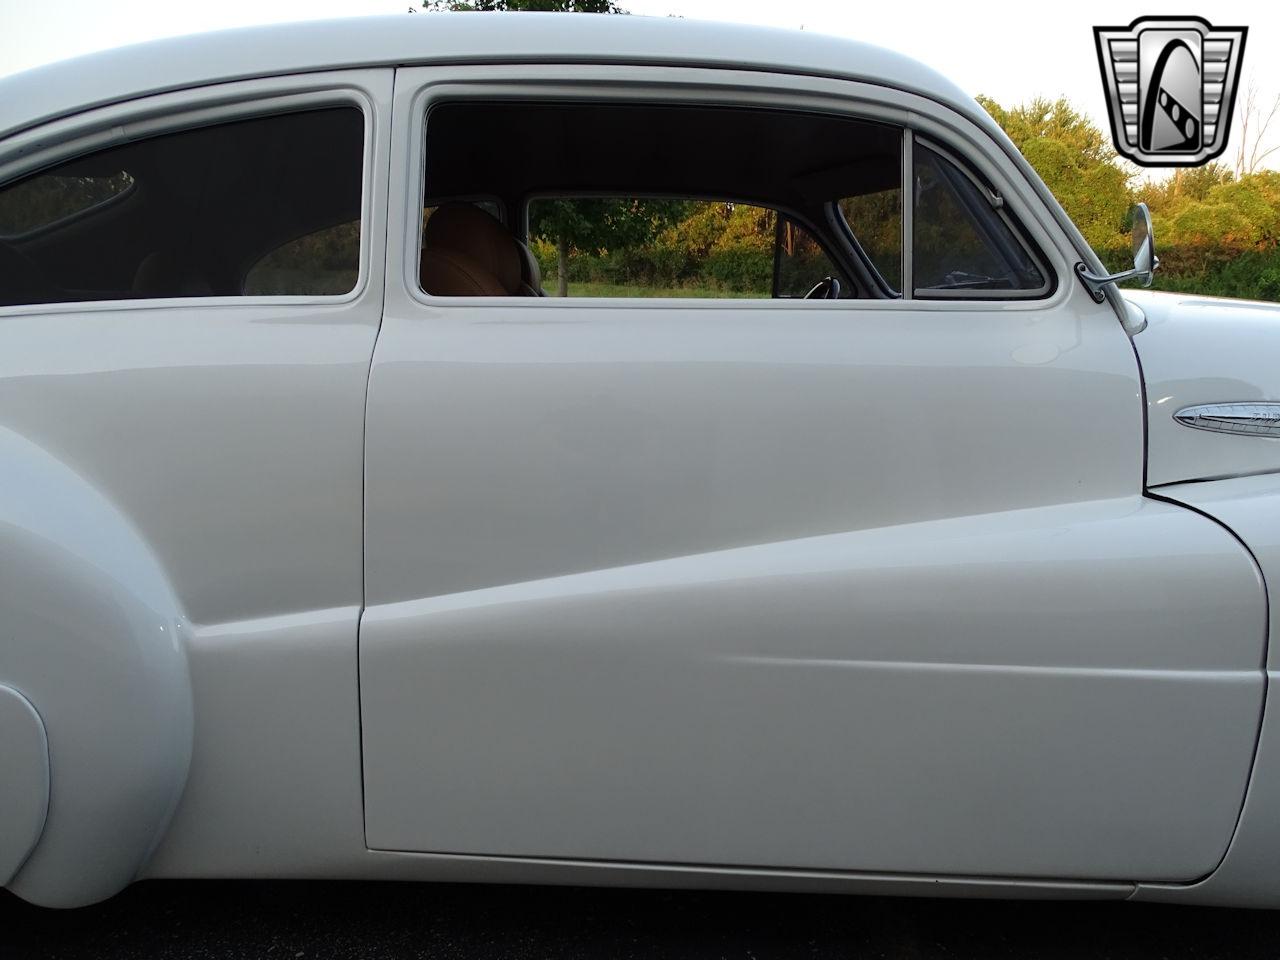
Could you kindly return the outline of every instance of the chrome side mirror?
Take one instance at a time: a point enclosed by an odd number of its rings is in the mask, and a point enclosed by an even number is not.
[[[1150,212],[1145,203],[1137,203],[1131,207],[1127,218],[1131,231],[1133,259],[1133,269],[1109,275],[1098,275],[1093,273],[1082,263],[1077,264],[1076,271],[1088,289],[1094,300],[1100,303],[1105,299],[1103,289],[1106,285],[1136,279],[1141,281],[1143,286],[1151,286],[1155,270],[1159,268],[1159,259],[1155,252],[1154,237]]]

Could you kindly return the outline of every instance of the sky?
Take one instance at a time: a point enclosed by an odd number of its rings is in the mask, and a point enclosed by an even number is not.
[[[1005,104],[1017,104],[1035,96],[1066,97],[1103,127],[1108,124],[1091,27],[1125,25],[1140,15],[1198,14],[1216,25],[1249,27],[1242,81],[1253,84],[1268,103],[1280,94],[1280,3],[1180,2],[1170,7],[1091,0],[992,2],[929,2],[925,0],[863,3],[856,0],[620,0],[622,6],[635,14],[729,21],[812,31],[857,39],[895,49],[928,63],[971,94],[986,94]],[[145,40],[259,23],[378,14],[406,16],[421,0],[214,0],[205,4],[187,0],[0,0],[0,76],[79,54]],[[1234,135],[1224,160],[1234,155]],[[1280,118],[1273,139],[1280,144]],[[1280,166],[1278,150],[1271,165]]]

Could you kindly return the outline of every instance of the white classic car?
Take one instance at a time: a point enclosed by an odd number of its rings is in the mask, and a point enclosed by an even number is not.
[[[927,68],[888,51],[818,36],[650,19],[461,14],[269,27],[145,45],[31,71],[0,85],[0,883],[37,905],[87,905],[142,877],[381,878],[1163,900],[1280,906],[1280,708],[1265,702],[1280,656],[1266,591],[1280,580],[1280,313],[1268,305],[1121,291],[1030,167],[975,101]],[[530,242],[603,210],[613,229],[650,226],[669,207],[765,229],[772,273],[753,297],[729,283],[658,290],[572,283],[546,297]],[[1152,241],[1139,216],[1134,276],[1150,280]],[[543,265],[578,248],[539,242]]]

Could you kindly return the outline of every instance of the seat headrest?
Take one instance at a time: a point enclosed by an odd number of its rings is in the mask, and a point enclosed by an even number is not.
[[[465,203],[454,203],[441,206],[432,213],[424,227],[421,266],[423,288],[430,294],[444,296],[491,296],[518,295],[521,289],[523,260],[516,241],[500,222],[476,206]]]
[[[135,272],[132,284],[132,292],[147,298],[176,297],[200,297],[213,295],[212,287],[207,278],[197,273],[194,264],[199,261],[192,255],[183,256],[173,251],[156,251],[144,258]]]
[[[533,296],[546,296],[545,292],[542,287],[540,266],[536,257],[528,245],[517,240],[516,242],[522,259],[522,278],[525,294]]]

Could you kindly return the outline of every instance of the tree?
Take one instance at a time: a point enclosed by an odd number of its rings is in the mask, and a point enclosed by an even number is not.
[[[1262,102],[1252,79],[1247,87],[1239,115],[1235,172],[1238,178],[1258,172],[1266,158],[1279,149],[1280,145],[1264,149],[1264,143],[1272,123],[1280,109],[1280,94],[1272,99],[1269,105]]]
[[[577,198],[537,202],[531,209],[529,236],[553,243],[557,251],[557,292],[560,297],[568,296],[568,267],[570,254],[575,250],[598,255],[647,243],[686,214],[689,205],[684,201],[662,200]]]
[[[1094,248],[1103,249],[1116,246],[1123,234],[1125,217],[1131,202],[1130,181],[1134,174],[1122,167],[1106,134],[1063,99],[1053,101],[1037,98],[1009,110],[987,97],[978,97],[979,102],[998,123],[1042,178]]]
[[[626,13],[611,0],[423,0],[423,7],[429,12],[455,12],[466,11],[489,12],[559,12],[617,14]]]
[[[1235,176],[1230,168],[1220,163],[1210,163],[1199,167],[1176,168],[1173,176],[1161,181],[1147,181],[1136,188],[1135,199],[1146,202],[1153,213],[1169,211],[1185,201],[1204,201],[1214,187],[1234,181]]]
[[[1163,246],[1173,242],[1175,236],[1183,237],[1172,228],[1179,217],[1190,208],[1207,203],[1217,187],[1234,182],[1235,178],[1230,168],[1220,163],[1210,163],[1201,167],[1176,169],[1174,175],[1162,180],[1147,180],[1136,188],[1133,199],[1147,204],[1158,227],[1157,236]],[[1182,220],[1184,224],[1209,222],[1202,211]],[[1204,234],[1198,227],[1194,232],[1197,237]]]

